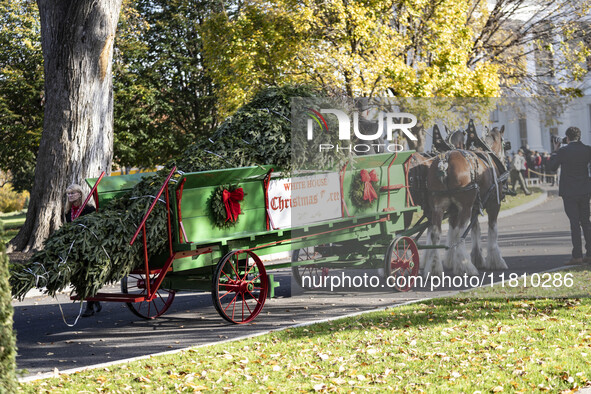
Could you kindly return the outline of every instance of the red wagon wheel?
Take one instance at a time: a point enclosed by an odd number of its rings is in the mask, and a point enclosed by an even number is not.
[[[298,249],[297,249],[292,252],[292,262],[300,262],[305,261],[311,263],[304,265],[292,265],[292,274],[295,281],[301,288],[310,290],[322,287],[325,281],[325,279],[329,274],[329,269],[326,267],[321,267],[311,262],[322,257],[322,256],[314,246]]]
[[[173,302],[175,295],[175,291],[159,288],[156,293],[156,297],[151,301],[143,301],[132,303],[126,303],[131,312],[137,316],[146,319],[153,319],[164,314]],[[126,294],[147,295],[146,282],[146,275],[133,273],[121,280],[121,291]],[[151,285],[152,285],[157,274],[150,274]]]
[[[415,243],[411,237],[401,237],[394,240],[389,247],[385,259],[385,272],[388,285],[399,291],[404,292],[411,290],[415,285],[416,278],[419,274],[419,257],[418,250]]]
[[[254,252],[247,250],[230,252],[223,257],[217,265],[213,281],[212,297],[215,308],[224,319],[232,323],[241,324],[251,322],[259,314],[262,309],[268,294],[268,280],[265,268],[261,260]]]

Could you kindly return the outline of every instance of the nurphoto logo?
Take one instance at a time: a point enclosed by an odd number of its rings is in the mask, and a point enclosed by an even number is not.
[[[313,140],[315,124],[317,125],[321,132],[329,132],[328,124],[323,114],[328,114],[336,117],[338,124],[338,132],[339,140],[344,141],[351,141],[352,137],[364,141],[374,141],[370,144],[366,143],[342,146],[324,143],[319,145],[319,151],[336,150],[346,150],[361,153],[369,152],[373,147],[378,153],[383,152],[401,152],[404,148],[402,145],[395,143],[394,144],[384,143],[383,137],[385,136],[385,141],[392,141],[394,136],[394,132],[398,131],[411,140],[416,141],[417,139],[410,130],[417,124],[417,119],[415,115],[409,113],[379,112],[377,118],[377,129],[373,133],[365,134],[360,130],[359,123],[359,113],[355,110],[352,115],[353,119],[352,123],[348,114],[344,111],[337,109],[321,109],[318,111],[308,107],[307,134],[307,138],[309,141]]]

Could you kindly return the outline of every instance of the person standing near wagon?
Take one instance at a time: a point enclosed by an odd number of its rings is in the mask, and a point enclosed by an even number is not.
[[[569,127],[566,131],[566,145],[562,147],[560,139],[553,140],[554,148],[547,165],[549,170],[555,171],[560,167],[559,195],[563,198],[565,212],[570,222],[572,245],[573,243],[572,257],[568,264],[579,264],[591,262],[591,227],[590,214],[591,182],[588,166],[591,161],[591,147],[584,144],[580,141],[581,135],[580,129],[576,127]],[[585,239],[586,257],[583,258],[582,250],[581,229]]]
[[[88,204],[86,206],[82,207],[84,200],[84,193],[82,187],[76,184],[71,184],[66,190],[67,200],[65,210],[65,221],[70,222],[78,217],[91,213],[96,209]],[[99,301],[87,301],[86,308],[81,317],[88,317],[94,315],[95,311],[100,313],[102,307]]]

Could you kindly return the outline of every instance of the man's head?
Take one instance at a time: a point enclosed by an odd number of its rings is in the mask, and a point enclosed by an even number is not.
[[[570,142],[575,141],[579,141],[581,137],[581,132],[579,128],[577,127],[570,127],[565,131],[566,136]]]

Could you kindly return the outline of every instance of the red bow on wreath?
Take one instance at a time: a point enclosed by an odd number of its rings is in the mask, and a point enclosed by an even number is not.
[[[372,185],[372,182],[377,182],[378,178],[375,170],[370,170],[372,171],[368,173],[365,169],[360,171],[361,179],[364,183],[363,200],[369,200],[370,204],[374,199],[377,199],[377,194]]]
[[[227,190],[223,190],[223,202],[225,206],[226,212],[226,223],[229,219],[232,222],[236,222],[241,211],[241,207],[239,201],[242,201],[244,198],[244,193],[242,188],[239,188],[231,192]]]

